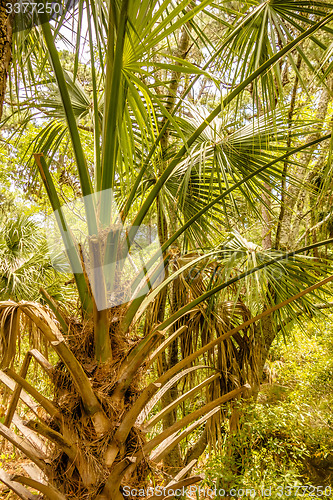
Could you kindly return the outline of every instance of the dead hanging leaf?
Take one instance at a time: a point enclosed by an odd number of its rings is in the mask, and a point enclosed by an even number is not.
[[[20,319],[17,304],[11,301],[9,301],[2,304],[0,311],[0,367],[6,367],[12,365],[17,351],[17,341],[19,337]]]
[[[6,407],[2,405],[0,405],[0,418],[4,417],[4,416],[6,412]]]
[[[48,342],[43,335],[38,325],[27,314],[28,309],[34,309],[45,315],[50,315],[49,311],[46,313],[42,306],[36,303],[23,301],[18,303],[11,301],[4,301],[0,303],[0,368],[6,368],[12,366],[16,356],[20,356],[22,338],[24,337],[28,340],[29,348],[33,349],[37,349],[47,357],[48,347]]]

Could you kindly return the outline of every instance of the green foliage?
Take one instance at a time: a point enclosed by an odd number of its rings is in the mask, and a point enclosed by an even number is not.
[[[211,487],[217,484],[222,487],[227,483],[233,488],[253,488],[257,490],[271,486],[273,491],[279,486],[301,485],[302,481],[300,468],[302,461],[310,454],[302,438],[302,427],[298,423],[300,409],[292,403],[282,403],[277,407],[271,407],[265,404],[248,406],[244,412],[240,421],[241,429],[226,442],[224,454],[209,459],[206,466],[207,470],[205,483]],[[233,454],[228,454],[229,446],[233,448]]]
[[[0,290],[1,300],[40,300],[40,287],[44,287],[51,296],[62,302],[71,299],[71,290],[63,285],[68,276],[69,268],[62,254],[57,250],[50,248],[40,226],[26,215],[8,213],[0,223]],[[62,269],[62,274],[58,272]],[[58,271],[54,268],[55,264]]]
[[[266,366],[272,382],[262,384],[257,404],[238,405],[241,412],[240,427],[236,434],[230,436],[227,426],[222,454],[215,454],[206,461],[205,468],[205,485],[212,487],[220,483],[221,487],[228,482],[234,488],[251,488],[258,489],[271,487],[273,494],[270,498],[282,498],[277,493],[280,488],[303,486],[331,486],[332,448],[333,431],[331,410],[333,402],[333,364],[332,360],[333,344],[333,325],[330,319],[307,322],[306,333],[294,328],[294,336],[287,345],[276,341]]]

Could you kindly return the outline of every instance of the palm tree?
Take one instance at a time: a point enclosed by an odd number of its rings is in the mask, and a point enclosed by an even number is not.
[[[327,139],[324,135],[293,148],[282,140],[286,126],[273,105],[276,89],[271,83],[278,79],[283,61],[306,40],[315,40],[333,18],[330,6],[303,2],[304,20],[296,22],[292,35],[280,39],[264,49],[267,34],[264,28],[275,4],[267,3],[236,13],[220,5],[226,30],[218,47],[207,46],[211,55],[201,68],[173,54],[165,55],[166,46],[158,46],[186,28],[196,42],[205,40],[199,16],[217,17],[211,1],[126,0],[109,2],[80,2],[79,19],[86,14],[91,62],[90,94],[76,81],[77,62],[72,75],[64,71],[56,44],[59,28],[42,17],[40,30],[20,35],[29,51],[29,65],[24,76],[28,79],[44,70],[41,88],[35,79],[33,90],[41,91],[51,84],[55,90],[53,101],[40,99],[37,106],[57,113],[57,121],[48,122],[35,142],[35,161],[57,222],[78,291],[81,312],[75,317],[49,299],[52,314],[34,302],[1,302],[2,368],[0,380],[14,390],[0,434],[10,441],[36,465],[45,481],[20,475],[10,478],[2,471],[0,478],[22,498],[32,498],[29,486],[51,499],[77,498],[124,499],[124,485],[145,486],[156,465],[194,429],[216,416],[225,402],[248,393],[256,383],[251,356],[260,339],[260,329],[271,315],[281,310],[280,321],[297,316],[297,308],[311,310],[312,302],[305,297],[327,284],[333,277],[317,280],[324,267],[309,266],[302,254],[333,240],[316,243],[289,253],[258,248],[238,236],[225,238],[226,218],[239,201],[254,203],[254,197],[265,181],[267,194],[271,195],[282,175],[281,167],[298,153]],[[177,112],[199,76],[207,78],[219,56],[232,69],[238,51],[238,68],[230,91],[207,112],[191,112],[188,121]],[[56,147],[69,136],[81,190],[80,219],[62,204],[52,164],[59,160]],[[13,368],[16,339],[29,324],[38,329],[60,359],[54,366],[35,348],[26,354],[19,375]],[[227,111],[236,113],[250,85],[257,107],[259,90],[270,95],[265,102],[267,114],[230,133],[225,125]],[[153,91],[156,83],[163,87],[162,73],[153,80],[151,72],[163,71],[195,75],[178,100]],[[54,400],[48,399],[25,380],[31,360],[40,364],[54,385]],[[177,381],[197,372],[200,383],[150,417],[150,412]],[[177,421],[175,412],[172,425],[162,430],[158,423],[185,401],[207,385],[207,398]],[[197,483],[201,476],[187,476],[196,461],[192,458],[177,474],[172,489]],[[158,245],[149,249],[142,263],[140,253],[149,219],[160,239]],[[260,293],[253,294],[253,310],[246,305],[240,286],[243,280],[260,282]],[[20,397],[36,417],[23,424],[15,411]],[[94,165],[88,163],[83,135],[91,129],[94,140]],[[289,20],[300,18],[294,1],[278,11]],[[167,217],[162,211],[181,199],[181,208]],[[161,307],[160,299],[168,286],[173,297]],[[243,33],[251,33],[248,50],[242,48]],[[12,421],[26,438],[22,441],[10,428]],[[151,368],[156,361],[161,369],[155,378]],[[247,356],[239,356],[244,345],[248,345]],[[177,92],[177,86],[166,86],[167,91]],[[79,21],[78,34],[79,41],[83,24]],[[202,237],[202,227],[212,232]],[[302,280],[294,280],[302,268]],[[237,366],[229,365],[238,355]],[[137,270],[131,280],[130,267]],[[150,381],[144,388],[145,374]],[[234,16],[233,24],[224,20]],[[262,348],[269,348],[266,338]],[[25,60],[22,51],[17,59]]]

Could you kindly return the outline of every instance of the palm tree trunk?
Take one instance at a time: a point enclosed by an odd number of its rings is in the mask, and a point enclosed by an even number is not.
[[[7,14],[6,4],[9,2],[6,0],[1,0],[0,7],[0,118],[1,118],[3,109],[3,105],[6,89],[7,75],[11,59],[12,34],[13,22],[13,16]]]

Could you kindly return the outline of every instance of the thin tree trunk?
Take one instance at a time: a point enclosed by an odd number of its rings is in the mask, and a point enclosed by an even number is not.
[[[284,164],[282,175],[281,188],[281,203],[279,216],[276,233],[275,242],[275,248],[279,249],[280,245],[280,241],[282,225],[284,218],[285,211],[286,207],[286,181],[288,169],[288,161],[286,160]],[[287,147],[289,148],[291,145],[291,128],[295,107],[297,91],[298,86],[299,82],[298,74],[296,73],[293,87],[291,101],[288,116],[288,130]],[[296,65],[297,69],[299,70],[301,66],[301,56],[299,53]]]
[[[168,474],[174,477],[183,465],[179,444],[162,460]],[[172,72],[168,91],[169,93],[167,100],[166,109],[171,114],[175,105],[180,79],[180,72]],[[169,360],[164,355],[161,361],[160,370],[164,370],[169,369],[178,362],[178,339],[169,346]],[[184,26],[181,31],[176,56],[185,60],[189,49],[189,41],[188,26]],[[168,231],[166,218],[160,203],[159,202],[158,212],[159,228],[159,237],[161,246],[168,238]],[[156,307],[159,309],[153,314],[159,321],[163,321],[166,305],[167,287],[161,293],[156,302]],[[161,399],[162,408],[168,406],[172,401],[178,397],[178,390],[176,385],[168,391]],[[163,417],[163,429],[165,430],[173,425],[177,419],[176,410]],[[177,208],[176,203],[168,207],[172,232],[176,231],[176,225],[177,221],[176,212]],[[162,155],[164,156],[169,146],[169,131],[166,129],[161,139],[161,143]],[[166,123],[167,118],[165,116],[161,123],[161,130]],[[165,162],[163,162],[160,170],[164,170]],[[173,291],[176,283],[172,283],[172,289]],[[176,308],[175,303],[170,306]]]
[[[287,202],[288,210],[285,211],[281,227],[280,247],[288,250],[293,248],[293,245],[297,239],[297,234],[299,230],[300,222],[303,210],[306,193],[306,189],[302,187],[308,176],[308,168],[313,156],[316,146],[308,149],[306,153],[303,153],[299,161],[301,166],[296,166],[293,173],[294,177],[296,177],[298,181],[297,185],[293,184],[288,188]],[[309,142],[313,141],[320,137],[322,126],[327,113],[329,103],[331,99],[331,93],[332,79],[322,90],[320,97],[320,101],[315,119],[319,122],[316,132],[307,137]]]
[[[271,232],[272,228],[271,215],[271,197],[270,193],[271,189],[268,183],[264,183],[264,187],[268,192],[263,193],[262,216],[263,220],[262,235],[262,245],[263,249],[268,249],[272,247],[272,241]]]

